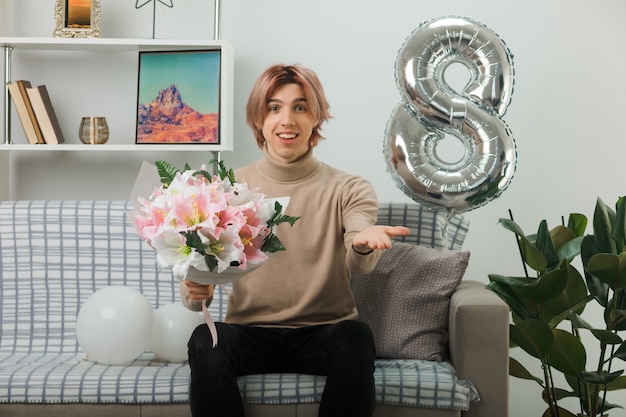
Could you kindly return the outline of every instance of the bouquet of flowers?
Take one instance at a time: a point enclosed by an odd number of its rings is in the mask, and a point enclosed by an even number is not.
[[[198,170],[191,169],[187,163],[182,171],[164,161],[157,161],[156,165],[161,184],[155,188],[149,198],[137,197],[139,204],[133,216],[133,222],[140,235],[156,252],[156,261],[161,268],[171,267],[175,277],[181,280],[189,278],[202,283],[213,284],[233,281],[268,259],[269,254],[285,249],[281,241],[273,232],[274,227],[285,222],[293,225],[299,218],[282,214],[283,206],[279,200],[268,199],[257,190],[250,190],[246,184],[236,182],[233,171],[225,168],[223,162],[219,162],[217,174],[211,174],[204,165]]]

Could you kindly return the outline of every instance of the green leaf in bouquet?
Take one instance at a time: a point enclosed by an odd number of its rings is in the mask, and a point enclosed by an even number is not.
[[[235,184],[236,182],[234,171],[232,168],[228,169],[226,167],[223,161],[218,161],[217,159],[213,159],[209,162],[213,164],[217,162],[217,174],[220,179],[223,180],[226,178],[228,178],[231,184]]]
[[[176,167],[171,164],[163,160],[159,160],[155,162],[159,176],[160,176],[161,183],[167,187],[172,182],[176,175],[179,171]]]
[[[268,221],[268,227],[272,228],[272,227],[286,222],[293,226],[300,217],[290,216],[282,214],[282,210],[283,208],[281,204],[277,201],[275,201],[274,208],[274,213],[272,217]]]
[[[205,170],[198,170],[194,172],[194,176],[200,175],[201,176],[209,180],[213,179],[213,175],[209,172]]]
[[[272,253],[284,250],[286,249],[278,237],[275,234],[271,233],[264,239],[261,249],[263,252]]]
[[[211,272],[217,267],[218,263],[218,262],[214,255],[210,254],[207,254],[204,256],[205,262]]]

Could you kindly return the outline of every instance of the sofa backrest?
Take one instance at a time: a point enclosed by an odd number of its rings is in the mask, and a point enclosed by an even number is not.
[[[126,211],[133,207],[125,201],[8,201],[0,203],[0,274],[1,332],[0,349],[30,349],[30,344],[54,343],[58,346],[48,346],[48,352],[55,350],[62,352],[77,351],[75,323],[80,307],[95,290],[113,285],[124,285],[139,290],[155,308],[178,300],[178,283],[173,281],[171,271],[159,271],[155,263],[155,254],[140,238],[127,218]]]
[[[0,350],[29,351],[33,345],[47,344],[47,351],[75,352],[79,349],[76,339],[75,322],[81,306],[94,291],[108,286],[119,285],[129,286],[141,292],[155,308],[179,301],[178,284],[169,270],[159,271],[155,261],[155,253],[138,235],[127,217],[127,211],[134,209],[128,201],[6,201],[0,202]],[[412,234],[400,240],[435,247],[460,248],[468,228],[468,221],[459,216],[450,219],[414,204],[384,204],[380,205],[379,223],[411,226]],[[215,321],[221,321],[226,310],[227,294],[221,290],[209,309]]]

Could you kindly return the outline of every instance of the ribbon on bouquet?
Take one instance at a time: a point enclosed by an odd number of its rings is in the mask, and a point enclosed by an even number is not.
[[[209,330],[212,337],[213,343],[213,348],[217,347],[218,338],[216,326],[214,321],[209,311],[207,304],[206,299],[202,301],[202,312],[204,320]],[[218,284],[219,288],[226,294],[228,295],[228,290],[224,284]]]
[[[217,347],[218,338],[216,326],[214,321],[210,313],[206,304],[206,300],[202,300],[202,311],[205,322],[209,329],[213,342],[213,348]]]

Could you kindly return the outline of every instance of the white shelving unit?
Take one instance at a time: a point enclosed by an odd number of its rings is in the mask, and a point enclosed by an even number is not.
[[[12,103],[6,85],[4,89],[4,101],[3,110],[4,118],[2,139],[0,143],[0,199],[14,199],[15,194],[12,189],[15,181],[11,177],[16,174],[12,155],[18,155],[22,158],[32,155],[42,155],[42,152],[81,152],[87,152],[100,154],[126,152],[136,153],[203,152],[217,152],[233,150],[233,70],[234,60],[232,48],[229,42],[218,40],[149,39],[94,38],[40,38],[0,37],[0,41],[4,54],[4,77],[5,85],[13,80],[26,79],[14,69],[23,57],[31,68],[39,55],[50,61],[57,53],[61,58],[55,61],[55,65],[63,65],[63,59],[69,56],[74,66],[83,58],[87,64],[96,56],[107,61],[121,57],[126,66],[131,62],[131,67],[125,69],[126,73],[136,73],[140,51],[221,50],[220,109],[220,144],[136,144],[134,134],[127,132],[121,137],[114,137],[116,132],[111,131],[111,137],[105,145],[86,145],[81,143],[73,136],[64,131],[66,138],[66,143],[56,145],[48,144],[35,145],[15,142],[12,137],[18,129],[23,130],[20,121],[12,111]],[[107,84],[107,74],[94,74],[99,83]],[[43,64],[35,70],[39,73],[51,76]],[[53,102],[66,99],[60,94],[52,98]],[[89,86],[72,86],[74,88],[89,90]],[[116,107],[116,102],[98,104]],[[127,118],[135,118],[137,114],[129,114]],[[133,57],[136,51],[136,63],[129,56]],[[51,81],[45,84],[55,84]],[[117,88],[112,84],[111,89]]]

